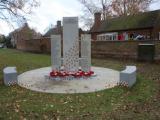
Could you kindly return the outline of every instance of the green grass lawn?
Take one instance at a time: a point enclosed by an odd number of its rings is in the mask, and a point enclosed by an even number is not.
[[[138,72],[137,83],[131,88],[117,87],[110,89],[94,93],[84,94],[68,94],[70,95],[62,94],[49,94],[34,92],[18,86],[7,87],[3,85],[3,68],[7,66],[16,66],[19,73],[34,69],[43,67],[50,66],[50,55],[45,55],[28,53],[10,49],[0,49],[0,119],[4,120],[13,119],[13,120],[20,119],[20,120],[27,119],[61,119],[77,120],[82,119],[82,120],[107,119],[114,119],[123,120],[128,119],[143,120],[149,119],[151,120],[156,119],[160,119],[160,64],[143,63],[139,63],[134,61],[130,61],[107,59],[103,60],[99,59],[92,59],[92,65],[97,66],[110,68],[118,70],[122,70],[126,65],[136,65],[138,68]]]

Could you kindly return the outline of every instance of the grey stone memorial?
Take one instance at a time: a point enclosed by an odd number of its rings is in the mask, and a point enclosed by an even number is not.
[[[59,35],[52,35],[51,38],[51,56],[52,66],[52,70],[59,71],[61,71],[60,70],[63,64],[64,71],[69,72],[78,72],[79,68],[83,69],[82,70],[82,71],[87,72],[91,70],[91,35],[87,34],[82,35],[81,40],[81,50],[79,48],[79,38],[78,21],[78,17],[64,17],[63,20],[63,57],[62,59],[61,52],[61,36]],[[81,58],[79,56],[79,51],[81,51]]]
[[[50,77],[53,76],[55,76],[51,78],[54,79],[56,75],[59,78],[55,78],[58,79],[58,80],[62,78],[62,75],[64,80],[64,78],[69,78],[74,79],[75,76],[79,76],[78,77],[85,75],[83,76],[89,76],[94,73],[91,70],[91,35],[87,34],[82,35],[81,40],[81,42],[78,40],[80,40],[79,36],[78,17],[64,17],[63,20],[63,51],[63,57],[62,59],[61,52],[61,36],[59,35],[52,35],[51,38],[51,54],[52,68],[52,72],[50,73]],[[81,52],[81,57],[80,59],[79,52]],[[81,43],[81,50],[80,47],[79,42],[80,43]],[[63,76],[68,76],[66,77]],[[63,69],[63,73],[62,71]]]

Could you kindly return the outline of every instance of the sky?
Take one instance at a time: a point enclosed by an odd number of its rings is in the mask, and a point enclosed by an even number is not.
[[[40,2],[40,7],[33,9],[33,14],[32,14],[26,17],[30,19],[29,20],[28,23],[30,27],[35,29],[36,31],[41,33],[44,34],[47,30],[51,24],[54,25],[56,25],[56,21],[58,20],[62,20],[63,17],[78,16],[82,15],[83,9],[82,11],[83,6],[76,0],[39,0]],[[0,21],[0,34],[2,34],[6,35],[10,32],[17,28],[18,28],[18,26],[14,27],[14,28],[10,26],[5,22],[1,20]],[[158,2],[152,4],[149,9],[152,10],[160,9],[160,0],[158,0]],[[82,23],[80,23],[80,26],[82,26]]]

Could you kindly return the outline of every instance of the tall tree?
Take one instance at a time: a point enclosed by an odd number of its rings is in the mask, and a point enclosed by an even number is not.
[[[111,5],[112,9],[112,13],[117,16],[130,15],[137,14],[138,12],[142,12],[146,11],[149,6],[154,0],[112,0],[112,4]]]
[[[84,13],[81,17],[84,22],[85,26],[87,26],[87,28],[90,28],[93,24],[94,13],[97,12],[101,12],[102,14],[102,19],[104,20],[109,16],[111,15],[110,8],[111,3],[110,0],[78,0],[84,7],[83,11]]]
[[[101,12],[102,14],[102,19],[105,20],[110,17],[117,16],[127,15],[131,15],[135,14],[139,12],[143,12],[146,11],[149,6],[152,2],[156,1],[158,0],[78,0],[84,7],[84,13],[82,17],[82,19],[87,27],[88,28],[92,26],[93,24],[93,16],[95,12]]]
[[[30,14],[31,13],[33,8],[38,6],[39,4],[40,3],[36,0],[0,0],[0,19],[5,21],[9,23],[12,21],[13,22],[20,22],[26,19],[25,18],[24,16],[27,14]]]

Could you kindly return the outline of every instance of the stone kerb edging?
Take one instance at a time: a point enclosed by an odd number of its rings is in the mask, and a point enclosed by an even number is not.
[[[136,82],[136,73],[137,69],[136,66],[126,66],[126,69],[120,72],[120,84],[125,86],[132,87]]]

